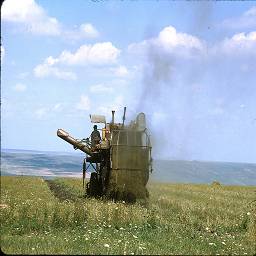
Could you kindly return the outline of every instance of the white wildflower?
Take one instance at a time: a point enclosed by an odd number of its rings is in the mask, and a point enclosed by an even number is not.
[[[252,214],[249,212],[247,212],[248,217],[250,215]]]
[[[226,245],[226,243],[224,242],[220,242],[224,245]]]
[[[138,237],[135,235],[132,236],[137,239]]]
[[[6,204],[0,204],[0,208],[4,208],[2,209],[6,208],[8,208],[10,207]]]
[[[109,248],[110,247],[109,244],[104,244],[104,247]]]

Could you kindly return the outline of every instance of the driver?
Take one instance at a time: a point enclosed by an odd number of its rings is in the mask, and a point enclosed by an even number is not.
[[[91,136],[91,144],[92,148],[95,148],[96,145],[99,144],[99,143],[101,139],[100,133],[97,129],[97,125],[94,125],[93,129],[94,127],[94,130],[92,132],[90,138]]]

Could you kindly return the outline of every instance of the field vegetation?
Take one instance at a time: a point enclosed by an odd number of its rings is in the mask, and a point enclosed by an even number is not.
[[[234,186],[223,186],[217,182],[207,185],[149,183],[148,188],[151,197],[146,205],[136,204],[115,203],[111,201],[88,198],[84,197],[81,179],[61,178],[47,181],[39,177],[10,177],[6,176],[1,178],[1,249],[4,253],[11,254],[106,254],[138,255],[145,254],[213,255],[222,254],[255,255],[256,233],[256,213],[255,200],[256,187]]]

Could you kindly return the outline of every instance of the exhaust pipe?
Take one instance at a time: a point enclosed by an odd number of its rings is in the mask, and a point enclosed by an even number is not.
[[[122,126],[123,128],[124,126],[125,119],[126,113],[126,107],[124,107],[123,121]]]
[[[112,124],[114,124],[114,120],[115,110],[112,110]]]

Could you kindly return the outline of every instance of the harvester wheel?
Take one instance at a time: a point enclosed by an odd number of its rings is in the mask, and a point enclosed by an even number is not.
[[[101,183],[102,187],[102,191],[103,195],[105,195],[107,190],[108,184],[108,176],[109,176],[107,167],[105,165],[102,169],[101,181],[102,185]]]
[[[145,188],[146,192],[146,198],[149,198],[149,193],[147,189],[148,188]]]
[[[98,186],[99,186],[98,181],[97,173],[94,172],[92,173],[91,174],[89,185],[87,188],[87,195],[96,197],[97,195],[98,197],[98,189],[99,191]]]
[[[129,192],[125,194],[124,197],[125,202],[130,203],[131,203],[131,204],[136,202],[136,197],[133,193]]]

